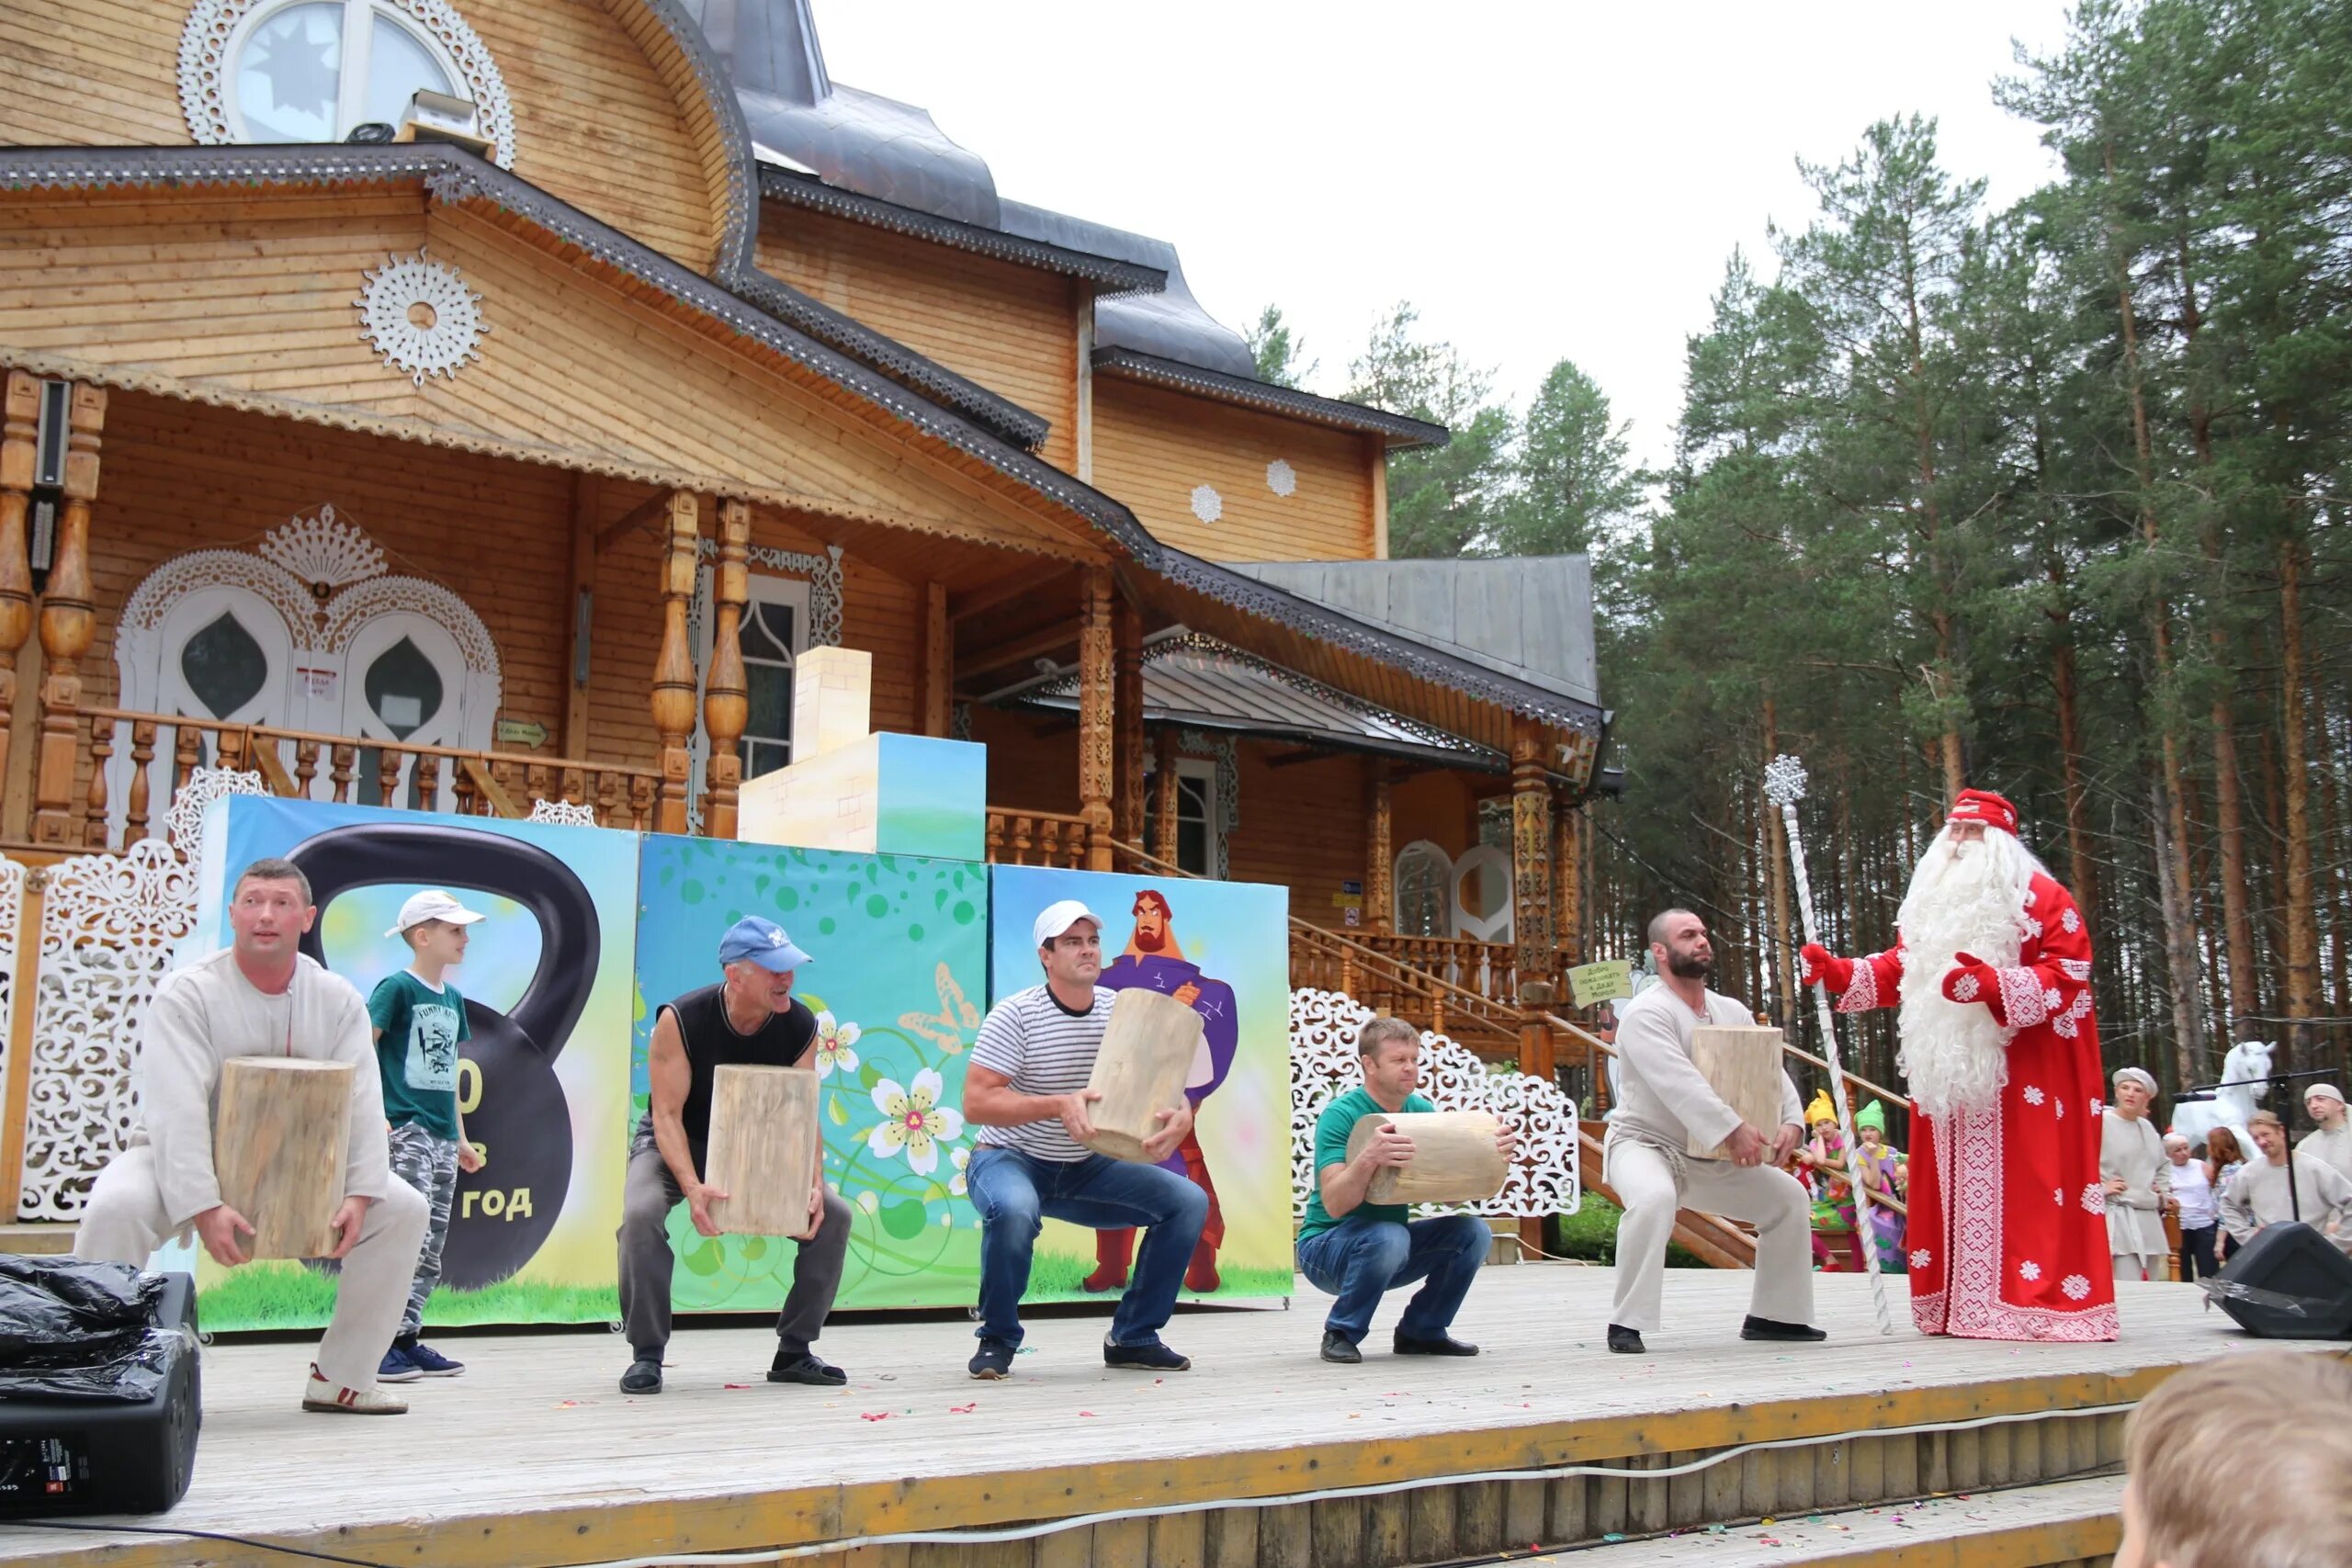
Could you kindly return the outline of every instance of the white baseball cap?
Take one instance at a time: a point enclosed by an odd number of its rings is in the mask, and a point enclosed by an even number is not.
[[[439,889],[426,889],[412,895],[401,907],[395,926],[384,933],[388,938],[400,936],[412,927],[427,920],[438,920],[456,926],[469,925],[485,918],[481,913],[467,909],[448,892]]]
[[[1081,902],[1074,899],[1064,899],[1049,905],[1037,916],[1033,928],[1033,947],[1043,948],[1050,944],[1080,920],[1092,921],[1100,929],[1104,922]]]

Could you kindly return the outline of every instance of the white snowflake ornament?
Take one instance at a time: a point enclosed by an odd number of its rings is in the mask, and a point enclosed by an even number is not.
[[[386,367],[410,375],[419,388],[429,374],[451,378],[468,360],[479,360],[478,344],[489,328],[481,314],[481,297],[465,286],[456,269],[432,259],[421,249],[413,257],[389,256],[386,265],[365,274],[362,296],[354,302],[362,313],[362,334],[383,358]]]

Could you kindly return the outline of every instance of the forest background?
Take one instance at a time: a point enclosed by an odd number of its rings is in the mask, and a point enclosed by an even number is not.
[[[1764,763],[1791,751],[1812,772],[1803,841],[1825,942],[1847,953],[1884,948],[1910,870],[1960,786],[1996,788],[2019,806],[2027,841],[2074,891],[2091,924],[2107,1065],[2145,1065],[2168,1090],[2213,1078],[2231,1041],[2271,1039],[2288,1067],[2352,1066],[2352,809],[2346,515],[2352,427],[2352,6],[2341,0],[2087,0],[2060,50],[1989,85],[2002,107],[2043,127],[2064,175],[2003,211],[1987,209],[1984,183],[1941,163],[1932,119],[1875,122],[1834,162],[1798,164],[1819,206],[1804,227],[1773,230],[1767,255],[1731,254],[1708,329],[1687,342],[1684,405],[1668,467],[1640,469],[1601,387],[1562,359],[1521,413],[1495,400],[1489,377],[1396,306],[1351,363],[1345,396],[1448,424],[1450,445],[1390,458],[1391,554],[1405,558],[1589,552],[1594,562],[1601,689],[1624,793],[1584,813],[1583,957],[1638,956],[1643,921],[1669,902],[1699,909],[1715,932],[1721,987],[1770,1008],[1795,1038],[1815,1029],[1793,987],[1796,926],[1783,834],[1761,798]],[[1272,306],[1250,333],[1264,376],[1295,385],[1317,366]],[[1857,1071],[1893,1080],[1893,1013],[1865,1021]]]

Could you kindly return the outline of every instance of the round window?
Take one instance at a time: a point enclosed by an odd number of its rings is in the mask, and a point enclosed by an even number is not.
[[[446,0],[199,0],[187,24],[180,54],[181,96],[194,139],[206,143],[333,142],[346,140],[356,126],[373,122],[398,127],[417,91],[427,91],[473,101],[500,165],[511,165],[514,126],[503,80],[481,40]]]

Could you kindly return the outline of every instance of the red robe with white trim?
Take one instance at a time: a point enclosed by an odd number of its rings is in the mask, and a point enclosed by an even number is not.
[[[1994,1105],[1938,1119],[1913,1109],[1907,1246],[1914,1323],[1924,1333],[1991,1339],[2086,1341],[2114,1339],[2119,1330],[2098,1163],[2105,1086],[2090,985],[2091,950],[2077,906],[2064,886],[2039,872],[2030,879],[2027,930],[2017,965],[1997,970],[1997,983],[1978,998],[2013,1034],[2007,1047],[2007,1078]],[[1900,1005],[1902,947],[1859,960],[1837,1010],[1851,1013]]]

